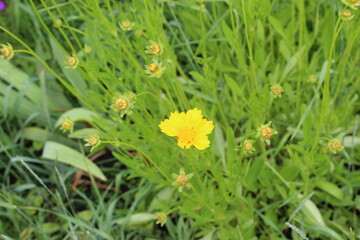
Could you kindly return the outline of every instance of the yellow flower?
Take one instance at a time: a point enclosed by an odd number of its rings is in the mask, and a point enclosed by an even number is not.
[[[157,216],[155,217],[157,221],[156,220],[156,224],[160,224],[161,228],[166,222],[166,215],[162,212],[157,213]]]
[[[150,41],[150,44],[152,45],[146,46],[146,48],[145,53],[153,55],[161,55],[163,52],[163,47],[162,45],[157,43],[153,41]]]
[[[92,152],[96,147],[100,145],[101,141],[99,137],[96,135],[92,135],[94,136],[90,136],[88,139],[84,139],[84,141],[88,142],[83,146],[91,146],[90,152]]]
[[[65,60],[65,64],[68,65],[64,68],[69,68],[74,69],[78,66],[79,62],[79,59],[75,56],[68,56],[66,62]]]
[[[182,192],[183,188],[186,187],[190,189],[191,189],[192,185],[189,182],[191,178],[192,178],[194,174],[192,173],[186,175],[184,170],[182,167],[180,170],[180,174],[175,174],[173,173],[172,175],[175,180],[172,184],[172,186],[178,186],[178,191],[181,192]]]
[[[270,126],[272,122],[271,121],[266,124],[262,124],[258,129],[257,127],[257,133],[255,137],[258,138],[260,138],[261,141],[264,142],[269,145],[270,143],[270,138],[274,135],[278,134],[278,132],[274,129],[270,127]]]
[[[12,45],[8,43],[6,44],[1,44],[0,46],[1,46],[0,50],[1,54],[0,57],[5,59],[8,60],[12,59],[14,55],[14,51]]]
[[[162,63],[155,60],[154,62],[150,64],[145,66],[146,70],[145,69],[145,73],[149,75],[150,78],[160,78],[165,70],[165,67],[163,67]]]
[[[271,95],[275,98],[279,97],[280,99],[281,97],[281,95],[284,91],[284,89],[278,84],[274,85],[271,88]]]
[[[338,152],[336,151],[342,151],[344,147],[341,142],[341,139],[331,139],[328,144],[326,148],[330,151],[335,154]]]
[[[132,22],[128,20],[125,20],[119,23],[119,24],[122,30],[126,31],[130,31],[131,30],[135,23],[132,23]]]
[[[74,122],[69,118],[65,118],[61,124],[60,127],[60,131],[61,129],[64,133],[68,131],[71,133],[73,132]]]
[[[211,133],[214,127],[213,122],[203,119],[203,115],[199,109],[195,108],[186,112],[187,113],[181,112],[182,113],[175,112],[171,113],[169,119],[162,121],[159,125],[161,131],[169,136],[174,137],[178,140],[178,146],[188,149],[193,146],[198,149],[201,150],[208,148],[210,144],[210,142],[207,135]]]
[[[354,16],[350,10],[348,9],[346,9],[340,12],[339,13],[339,17],[343,20],[345,21],[350,20],[354,18]]]

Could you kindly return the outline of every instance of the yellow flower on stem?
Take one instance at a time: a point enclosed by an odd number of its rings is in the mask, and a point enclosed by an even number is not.
[[[278,132],[274,129],[270,127],[270,126],[272,122],[271,121],[266,124],[262,124],[258,129],[257,127],[257,133],[255,137],[258,138],[260,138],[261,141],[266,143],[266,144],[270,145],[270,138],[274,135],[278,134]]]
[[[181,113],[175,112],[171,113],[169,119],[162,121],[159,125],[161,131],[169,136],[174,137],[178,140],[178,146],[188,149],[193,146],[198,149],[201,150],[208,148],[210,146],[210,142],[207,135],[211,133],[214,127],[213,122],[203,118],[201,111],[196,108],[195,109],[189,110],[186,113],[182,112]]]
[[[128,20],[125,20],[119,23],[121,29],[125,31],[129,31],[133,29],[132,28],[135,24]]]
[[[11,44],[7,43],[8,44],[1,44],[0,53],[1,53],[0,57],[5,59],[8,60],[12,59],[14,56],[14,52],[13,48]]]
[[[68,65],[64,68],[68,68],[75,69],[77,67],[79,63],[79,59],[75,56],[68,56],[65,62],[66,65]]]
[[[166,215],[162,212],[157,213],[157,216],[155,217],[157,221],[156,220],[156,224],[160,224],[161,227],[163,227],[163,226],[166,222],[167,218],[166,220]]]
[[[256,141],[247,139],[239,146],[243,149],[245,155],[253,153],[255,151],[257,150],[253,147],[253,143]]]
[[[61,129],[64,133],[68,131],[71,133],[73,132],[74,122],[69,118],[65,118],[61,124],[60,127],[60,131]]]
[[[120,110],[120,117],[122,117],[126,114],[131,114],[134,107],[134,105],[136,101],[136,96],[135,94],[130,92],[123,93],[125,94],[115,93],[115,94],[113,98],[113,103],[110,107],[114,110],[112,111],[119,112]]]
[[[149,75],[150,78],[160,78],[165,70],[165,68],[162,63],[155,60],[154,62],[150,64],[145,66],[146,70],[145,69],[145,73]]]
[[[281,95],[284,91],[284,89],[278,84],[274,85],[271,88],[271,95],[275,98],[279,97],[280,99],[281,97]]]
[[[163,46],[160,44],[153,41],[150,41],[150,44],[152,45],[146,46],[146,48],[145,53],[153,55],[161,55],[163,52]]]
[[[336,152],[338,151],[342,151],[344,147],[341,142],[341,139],[331,139],[328,143],[326,147],[327,149],[328,150],[332,152],[334,154],[338,153]]]
[[[178,191],[181,192],[182,192],[183,188],[186,187],[190,189],[192,188],[192,186],[189,182],[191,178],[192,178],[194,174],[192,173],[186,175],[184,170],[182,167],[180,170],[180,174],[175,174],[173,173],[172,175],[175,180],[172,184],[172,186],[178,186]]]
[[[354,18],[354,14],[348,9],[346,9],[344,10],[340,12],[339,11],[339,16],[342,20],[346,21],[350,20]]]
[[[96,135],[92,135],[94,136],[90,136],[88,139],[84,139],[84,141],[88,142],[83,146],[91,146],[90,152],[92,152],[96,147],[100,145],[101,141],[99,137]]]

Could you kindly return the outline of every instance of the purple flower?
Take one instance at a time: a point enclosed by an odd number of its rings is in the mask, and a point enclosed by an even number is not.
[[[6,7],[6,5],[4,1],[0,1],[0,11],[4,11]]]

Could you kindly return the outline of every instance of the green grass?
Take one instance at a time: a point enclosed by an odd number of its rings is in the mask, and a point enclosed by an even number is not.
[[[345,22],[337,13],[347,7],[340,1],[281,1],[209,0],[202,3],[195,1],[99,1],[95,0],[69,1],[48,0],[27,2],[14,1],[8,11],[25,11],[26,25],[17,24],[20,14],[14,14],[0,26],[1,34],[16,50],[15,57],[10,62],[0,59],[1,138],[0,152],[1,156],[0,235],[3,239],[286,239],[360,239],[359,224],[360,196],[358,113],[360,109],[359,100],[359,10],[352,10],[355,18]],[[161,133],[158,124],[175,111],[184,112],[194,108],[200,109],[205,118],[214,122],[215,128],[209,136],[211,147],[204,150],[178,148],[176,139]],[[150,40],[162,43],[165,52],[158,58],[166,68],[161,78],[149,79],[144,67],[152,62],[152,57],[144,52]],[[114,94],[130,91],[137,94],[133,113],[122,118],[110,108]],[[186,173],[193,172],[192,189],[178,193],[171,175],[183,167]],[[278,132],[267,145],[254,138],[258,127],[270,121]],[[83,140],[95,129],[103,143],[90,153]],[[65,116],[75,120],[74,134],[62,133],[58,128]],[[71,185],[78,169],[93,173],[74,190]],[[340,138],[345,148],[336,154],[326,150],[328,140]],[[64,62],[73,53],[81,60],[76,69],[67,69]],[[253,139],[256,152],[246,156],[241,145],[247,139]],[[270,87],[279,83],[285,90],[280,99],[270,95]],[[157,212],[163,212],[168,216],[164,227],[154,224]],[[131,31],[123,31],[118,24],[127,19],[136,24]],[[104,154],[95,161],[97,168],[89,163],[91,157],[104,150]],[[307,81],[309,75],[317,75],[318,81],[312,84]],[[100,175],[99,170],[108,180],[103,181],[93,178]],[[53,26],[56,19],[62,19],[61,27]],[[91,53],[84,52],[85,44],[91,47]],[[27,31],[35,26],[39,31]],[[69,146],[73,151],[62,151]]]

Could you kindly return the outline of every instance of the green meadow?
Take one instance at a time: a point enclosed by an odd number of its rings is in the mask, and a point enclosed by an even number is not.
[[[89,240],[173,240],[276,240],[280,239],[345,240],[360,240],[360,132],[359,127],[360,99],[360,0],[44,0],[0,0],[0,240],[54,239]]]

